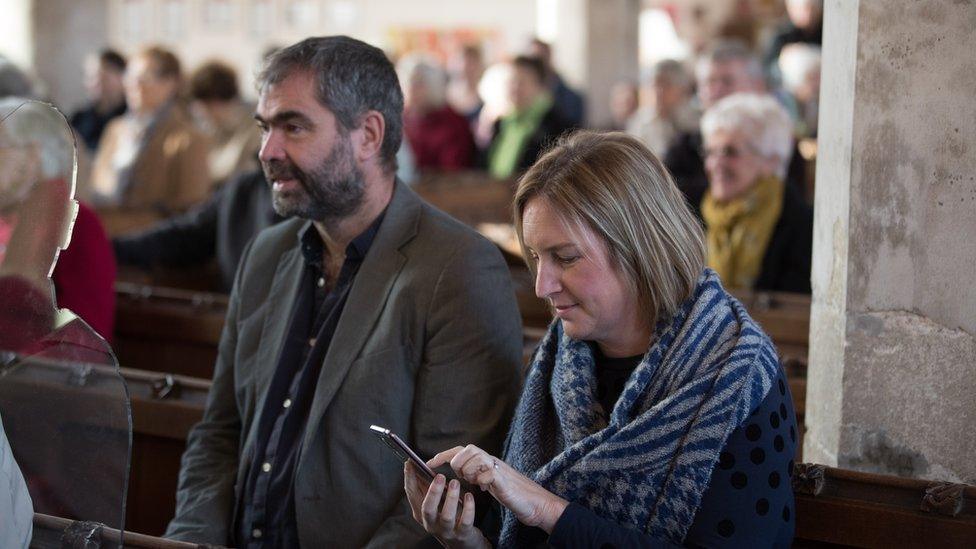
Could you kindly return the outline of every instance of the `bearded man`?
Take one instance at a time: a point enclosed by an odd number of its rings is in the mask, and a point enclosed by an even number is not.
[[[499,451],[516,397],[521,348],[521,326],[507,267],[496,248],[473,231],[425,203],[395,177],[403,99],[394,69],[381,50],[347,37],[310,38],[272,55],[258,80],[260,96],[255,117],[263,133],[260,157],[278,215],[296,218],[262,231],[246,248],[234,283],[212,387],[203,420],[190,434],[180,476],[176,512],[166,536],[187,541],[244,547],[408,547],[423,537],[403,496],[402,464],[369,433],[371,423],[390,428],[426,457],[470,439]]]

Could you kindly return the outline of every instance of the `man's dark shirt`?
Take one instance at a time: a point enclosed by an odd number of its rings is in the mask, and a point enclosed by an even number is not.
[[[208,201],[184,214],[164,221],[142,232],[113,239],[113,247],[119,264],[151,268],[158,266],[176,268],[202,265],[216,259],[219,267],[224,291],[230,291],[238,265],[248,242],[262,230],[284,219],[274,212],[270,189],[262,171],[258,169],[232,179],[218,189]]]
[[[325,250],[321,237],[313,225],[309,225],[301,235],[301,251],[306,265],[293,308],[290,324],[278,363],[271,381],[258,424],[258,436],[251,465],[246,477],[240,505],[240,520],[236,534],[238,547],[299,547],[295,507],[295,477],[308,416],[324,360],[343,310],[351,286],[386,212],[346,247],[346,256],[335,284],[331,289],[322,267]]]
[[[102,134],[108,123],[113,119],[125,113],[127,109],[126,103],[124,101],[114,109],[106,113],[99,112],[94,104],[75,112],[70,119],[70,123],[84,142],[90,152],[94,152],[97,148]]]

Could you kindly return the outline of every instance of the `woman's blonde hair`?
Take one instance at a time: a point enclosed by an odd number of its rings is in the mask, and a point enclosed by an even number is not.
[[[568,226],[578,228],[587,227],[605,243],[611,262],[630,284],[637,295],[641,309],[651,321],[673,315],[683,301],[690,297],[704,266],[705,249],[702,229],[661,161],[634,137],[618,132],[605,133],[578,131],[563,137],[536,162],[519,180],[514,202],[514,215],[517,234],[526,261],[534,274],[535,267],[524,241],[522,219],[527,203],[535,197],[544,198]]]

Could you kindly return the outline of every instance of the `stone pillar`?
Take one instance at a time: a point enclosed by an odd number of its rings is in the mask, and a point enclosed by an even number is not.
[[[976,33],[976,2],[916,2],[912,0],[830,0],[826,2],[813,268],[813,299],[804,460],[847,468],[919,478],[976,483],[976,269]]]
[[[84,60],[87,55],[109,45],[107,41],[108,31],[108,0],[33,0],[32,18],[33,32],[33,63],[35,72],[46,85],[46,92],[50,99],[67,113],[81,105],[86,99],[83,67]]]
[[[615,82],[622,79],[637,81],[639,71],[638,60],[638,28],[641,0],[559,0],[556,6],[556,35],[552,45],[554,54],[554,64],[571,86],[586,95],[587,121],[590,126],[599,127],[609,125],[611,116],[608,104],[611,90]]]

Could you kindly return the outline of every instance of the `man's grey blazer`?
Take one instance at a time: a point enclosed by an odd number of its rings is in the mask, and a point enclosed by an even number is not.
[[[425,534],[412,518],[403,492],[402,463],[368,431],[371,423],[386,427],[403,436],[425,458],[453,446],[474,443],[498,455],[518,394],[521,357],[521,323],[507,267],[498,249],[477,233],[422,201],[414,192],[398,181],[390,205],[352,286],[321,371],[302,444],[296,475],[295,503],[300,542],[303,547],[409,547]],[[167,531],[167,538],[227,545],[236,526],[237,503],[255,448],[259,414],[283,344],[303,268],[298,235],[309,221],[290,220],[260,232],[245,252],[234,283],[211,390],[203,419],[191,432],[180,472],[176,514]]]

